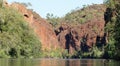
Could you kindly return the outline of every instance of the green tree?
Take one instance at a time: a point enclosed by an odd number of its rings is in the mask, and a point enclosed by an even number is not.
[[[108,53],[108,54],[111,58],[115,58],[120,60],[119,57],[120,59],[120,50],[119,52],[120,48],[120,39],[119,41],[120,37],[120,15],[119,17],[120,13],[120,1],[118,0],[106,0],[105,2],[107,5],[107,9],[105,15],[106,24],[106,28],[105,29],[108,34],[108,42],[109,40],[108,45],[106,49],[106,50]]]
[[[8,7],[3,7],[5,8],[0,8],[0,58],[24,58],[29,57],[27,58],[39,57],[40,53],[41,46],[40,42],[36,36],[33,32],[33,30],[29,27],[27,21],[26,23],[23,17],[19,12],[12,8]]]

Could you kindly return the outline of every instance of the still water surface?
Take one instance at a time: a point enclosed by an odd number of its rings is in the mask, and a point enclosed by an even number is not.
[[[120,62],[118,61],[109,61],[109,62],[105,60],[101,59],[85,59],[79,60],[81,59],[0,59],[0,66],[120,66]]]

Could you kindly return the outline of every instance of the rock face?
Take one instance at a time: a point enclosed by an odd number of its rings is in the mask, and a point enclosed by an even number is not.
[[[63,47],[63,48],[68,50],[71,55],[72,53],[73,55],[74,51],[78,51],[80,50],[85,51],[89,51],[90,48],[93,47],[94,44],[97,44],[102,45],[106,43],[106,40],[104,32],[104,26],[105,22],[104,20],[104,16],[102,17],[98,18],[100,19],[95,19],[87,22],[83,24],[75,26],[72,26],[64,24],[63,25],[59,27],[60,28],[56,30],[56,33],[58,37],[58,41],[59,41],[61,47]]]
[[[51,25],[42,18],[37,14],[34,12],[27,9],[26,8],[26,7],[18,3],[14,3],[9,6],[16,8],[22,15],[23,15],[25,20],[28,22],[30,27],[33,28],[34,31],[40,40],[42,44],[42,48],[43,50],[48,49],[48,50],[52,48],[53,49],[57,48],[58,46],[58,41],[54,31]]]
[[[102,45],[106,43],[106,37],[105,39],[106,35],[104,33],[104,27],[105,23],[104,19],[104,15],[98,18],[95,18],[88,21],[83,24],[81,24],[73,26],[67,24],[63,24],[58,28],[60,29],[55,30],[55,32],[54,31],[51,25],[43,19],[37,14],[36,13],[29,10],[27,10],[25,6],[18,4],[14,3],[9,6],[14,7],[24,16],[24,17],[27,22],[28,22],[30,27],[33,28],[34,32],[36,33],[40,40],[41,41],[43,50],[48,49],[48,50],[52,48],[52,49],[54,48],[58,48],[59,46],[59,44],[62,48],[67,49],[70,54],[72,54],[75,52],[73,51],[78,51],[80,50],[85,51],[89,51],[89,49],[93,47],[96,44]],[[56,32],[56,35],[55,33]]]
[[[107,40],[106,39],[106,34],[103,33],[105,33],[104,30],[105,23],[104,18],[104,14],[106,7],[103,5],[102,4],[98,5],[94,4],[96,5],[94,5],[84,8],[83,9],[74,11],[69,14],[68,13],[66,17],[65,15],[65,21],[61,23],[65,23],[63,24],[57,29],[55,31],[58,38],[58,40],[60,44],[61,47],[65,49],[67,49],[70,54],[74,54],[75,51],[83,51],[87,52],[91,50],[93,46],[104,46],[102,45],[106,44]]]

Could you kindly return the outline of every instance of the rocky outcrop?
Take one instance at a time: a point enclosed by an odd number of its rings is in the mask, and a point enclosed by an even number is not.
[[[92,18],[94,19],[89,20],[83,24],[81,24],[73,26],[67,24],[63,24],[58,28],[60,29],[55,30],[55,33],[51,25],[39,16],[39,15],[32,11],[26,9],[26,7],[20,4],[19,4],[14,3],[9,6],[14,7],[15,7],[24,17],[27,22],[28,22],[30,27],[33,28],[34,31],[39,38],[42,44],[42,48],[45,49],[58,48],[59,46],[59,44],[62,48],[67,49],[70,54],[72,54],[75,52],[73,51],[78,51],[80,50],[85,51],[89,51],[94,45],[99,44],[97,45],[102,45],[106,43],[106,37],[105,39],[106,35],[104,33],[104,27],[105,23],[104,19],[104,15],[101,15],[103,16],[96,18],[98,17]],[[55,34],[56,31],[56,36]]]
[[[12,7],[13,7],[19,11],[24,17],[24,18],[28,23],[31,28],[33,28],[34,31],[38,37],[42,44],[42,49],[44,50],[47,49],[45,50],[54,49],[60,46],[58,46],[58,41],[54,31],[51,25],[45,20],[39,16],[39,15],[32,11],[27,9],[26,8],[25,6],[18,3],[14,3],[9,6]]]
[[[89,51],[90,48],[93,47],[94,44],[97,44],[102,45],[106,43],[106,40],[104,32],[104,26],[105,22],[104,19],[104,15],[103,17],[99,17],[99,19],[95,19],[87,22],[83,24],[74,26],[71,26],[67,24],[63,24],[63,25],[59,27],[60,28],[56,30],[56,33],[58,37],[58,40],[60,44],[60,46],[64,48],[65,50],[66,48],[71,55],[72,53],[73,55],[74,51],[78,51],[80,50],[85,51]]]
[[[67,14],[64,18],[63,22],[60,23],[63,23],[59,28],[55,30],[59,42],[61,47],[65,49],[67,49],[70,54],[74,54],[75,51],[81,51],[86,52],[90,51],[92,47],[96,45],[99,46],[104,46],[102,45],[106,44],[106,35],[104,31],[105,22],[104,19],[104,13],[106,9],[105,5],[100,4],[100,5],[95,4],[90,6],[89,6],[79,10],[77,10]]]

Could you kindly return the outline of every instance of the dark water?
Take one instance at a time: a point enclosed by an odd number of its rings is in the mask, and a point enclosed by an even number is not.
[[[120,65],[119,61],[111,61],[113,60],[109,61],[108,61],[101,59],[102,60],[98,59],[82,59],[84,60],[76,59],[0,59],[0,66],[120,66]]]

